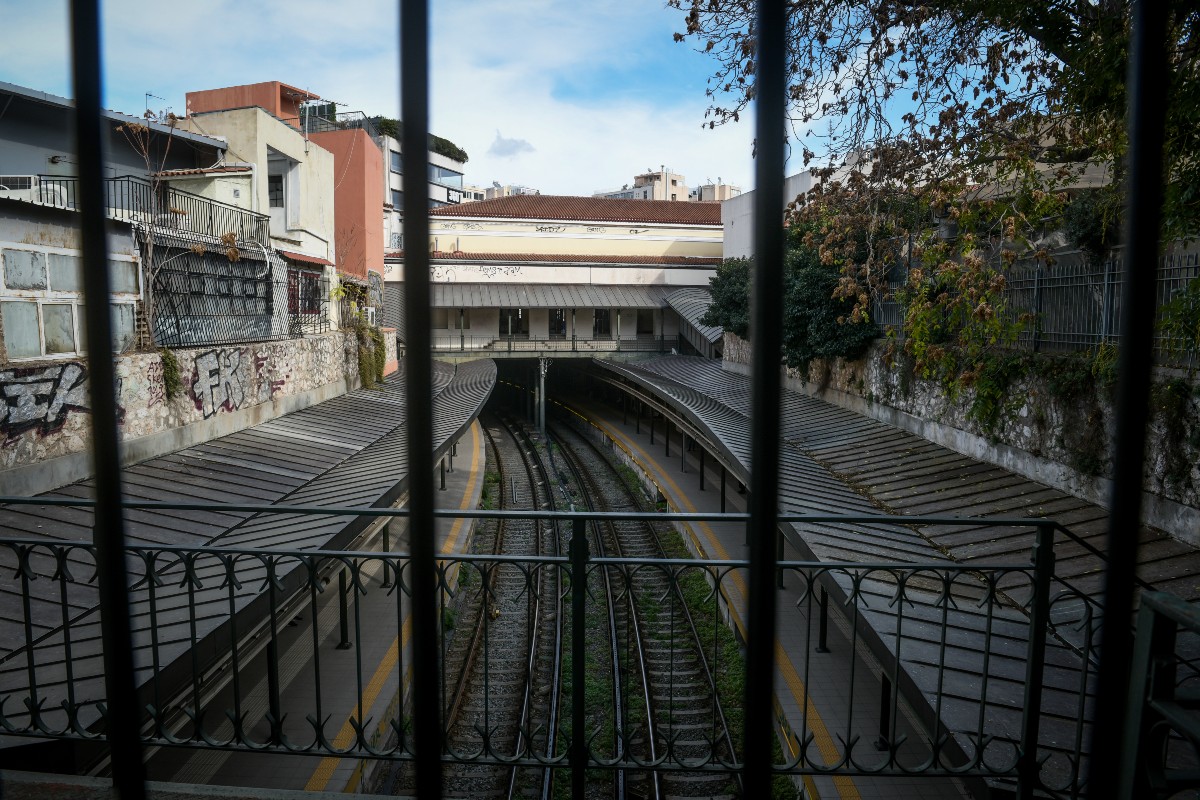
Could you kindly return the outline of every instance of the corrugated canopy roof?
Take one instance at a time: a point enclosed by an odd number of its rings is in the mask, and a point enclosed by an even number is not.
[[[666,297],[675,288],[667,286],[620,286],[498,283],[493,284],[433,283],[431,289],[433,308],[662,308]]]
[[[708,341],[714,344],[722,340],[723,332],[721,328],[703,324],[699,321],[704,315],[711,304],[711,295],[708,289],[696,287],[691,287],[673,291],[666,298],[666,303],[703,336]]]

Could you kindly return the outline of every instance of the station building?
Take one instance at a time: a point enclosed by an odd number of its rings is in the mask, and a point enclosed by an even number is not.
[[[722,259],[721,204],[538,195],[518,195],[431,210],[430,234],[433,338],[439,357],[462,359],[484,357],[530,357],[550,353],[590,355],[673,351],[715,357],[721,353],[721,331],[699,323],[708,304],[708,283]],[[385,257],[385,324],[403,329],[403,251]]]

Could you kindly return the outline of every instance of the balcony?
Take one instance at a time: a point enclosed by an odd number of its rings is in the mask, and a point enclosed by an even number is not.
[[[269,218],[264,215],[171,187],[157,187],[148,180],[133,175],[104,179],[105,215],[111,219],[148,225],[158,230],[196,233],[217,242],[226,235],[233,234],[238,242],[252,242],[269,247]],[[79,210],[78,178],[39,175],[29,176],[28,187],[4,192],[5,196],[44,206],[75,211]]]

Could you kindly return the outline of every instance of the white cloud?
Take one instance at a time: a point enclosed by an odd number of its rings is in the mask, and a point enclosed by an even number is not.
[[[645,167],[665,164],[686,175],[691,186],[718,176],[749,189],[753,130],[749,121],[711,131],[701,129],[706,106],[700,74],[685,88],[661,83],[659,75],[638,73],[635,67],[657,48],[682,48],[669,40],[680,13],[664,9],[661,0],[596,0],[588,4],[556,0],[438,0],[432,4],[431,81],[432,129],[468,150],[467,181],[485,186],[494,181],[529,185],[547,193],[584,194],[619,186]],[[270,80],[293,83],[356,110],[396,116],[399,111],[397,5],[389,0],[270,0],[251,4],[228,0],[169,5],[158,0],[109,0],[104,4],[107,99],[110,106],[137,114],[147,92],[168,98],[164,105],[182,111],[186,91]],[[0,50],[0,79],[68,95],[66,0],[0,0],[9,46]],[[556,96],[556,77],[568,74],[577,85],[591,86],[594,76],[629,67],[638,92],[605,91],[587,102]]]

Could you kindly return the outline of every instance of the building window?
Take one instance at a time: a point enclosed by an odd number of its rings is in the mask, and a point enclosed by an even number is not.
[[[677,195],[674,193],[672,193],[670,197],[670,198],[672,201],[676,201],[677,199]]]
[[[393,189],[391,191],[391,203],[394,209],[399,210],[402,208],[403,202],[403,193],[401,190]]]
[[[598,339],[603,338],[611,338],[611,309],[594,309],[593,337]]]
[[[501,336],[515,338],[520,337],[527,338],[529,333],[528,318],[523,308],[501,308],[499,318],[499,331]]]
[[[402,173],[402,155],[400,152],[394,151],[390,151],[390,168],[393,173]]]
[[[5,350],[9,359],[33,358],[81,354],[86,351],[84,315],[82,300],[82,259],[77,255],[8,247],[0,249],[3,266],[0,270],[0,321],[4,334]],[[132,349],[135,333],[133,296],[112,304],[113,346],[115,353]],[[108,263],[113,294],[137,295],[139,291],[139,272],[137,263],[131,260],[113,259]]]
[[[284,195],[284,176],[281,174],[268,174],[268,204],[270,208],[285,208]]]
[[[565,338],[567,333],[567,316],[566,309],[551,309],[549,316],[549,334],[550,338]]]
[[[437,165],[429,164],[429,181],[443,185],[461,189],[463,185],[463,174]]]
[[[653,335],[655,331],[654,328],[654,311],[651,309],[639,309],[637,312],[637,335]]]

